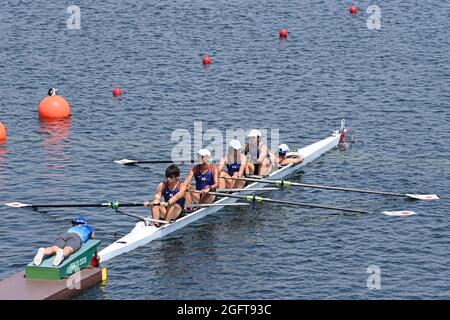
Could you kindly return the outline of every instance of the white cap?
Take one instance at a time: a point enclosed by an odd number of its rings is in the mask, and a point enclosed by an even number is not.
[[[285,153],[290,151],[289,147],[285,144],[281,144],[280,146],[279,144],[278,151],[278,152]]]
[[[198,152],[199,155],[202,156],[206,156],[211,157],[211,154],[209,150],[205,149],[200,149]]]
[[[241,150],[242,148],[242,146],[239,140],[235,139],[234,139],[230,141],[229,146],[236,150]]]
[[[252,129],[247,136],[248,137],[260,137],[262,135],[260,131],[256,129]]]

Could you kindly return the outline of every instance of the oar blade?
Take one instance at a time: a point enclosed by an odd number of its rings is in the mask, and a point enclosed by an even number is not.
[[[429,201],[432,200],[438,200],[440,199],[438,195],[434,194],[429,194],[425,195],[419,194],[406,194],[406,197],[413,199]]]
[[[14,202],[10,203],[5,203],[5,205],[10,207],[17,208],[30,207],[33,205],[31,204],[26,204],[18,202]]]
[[[405,211],[383,211],[382,213],[389,216],[407,216],[416,215],[416,212],[412,211],[408,211],[404,210]]]
[[[121,160],[115,160],[114,162],[118,164],[125,165],[134,165],[138,162],[137,160],[123,159]]]

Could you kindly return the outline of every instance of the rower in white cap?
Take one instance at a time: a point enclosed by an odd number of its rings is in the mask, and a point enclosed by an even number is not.
[[[247,166],[247,157],[241,152],[242,146],[239,140],[234,139],[229,142],[228,154],[223,155],[218,167],[219,177],[219,188],[224,189],[241,188],[245,186],[245,181],[241,180],[225,179],[230,177],[235,178],[241,178],[245,175],[245,171]],[[225,167],[227,171],[223,171]]]
[[[304,159],[299,155],[297,154],[292,154],[288,155],[287,153],[290,152],[290,148],[285,144],[280,144],[277,150],[277,155],[274,155],[275,160],[274,163],[275,163],[279,166],[284,166],[290,164],[295,164],[303,162]]]
[[[249,142],[245,148],[245,154],[249,156],[249,160],[247,164],[247,173],[251,175],[268,176],[272,170],[272,165],[269,159],[269,152],[267,146],[261,142],[261,132],[256,129],[252,129],[249,133],[247,137],[249,137]]]
[[[216,196],[208,194],[210,191],[214,191],[218,186],[218,176],[219,176],[217,168],[211,162],[211,154],[209,150],[205,149],[198,150],[198,157],[199,163],[194,166],[190,171],[183,183],[189,191],[191,188],[190,182],[194,178],[196,183],[195,189],[202,192],[188,192],[186,195],[186,210],[190,211],[190,207],[193,200],[196,203],[212,203]]]

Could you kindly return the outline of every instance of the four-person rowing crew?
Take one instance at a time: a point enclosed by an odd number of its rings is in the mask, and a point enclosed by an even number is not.
[[[196,204],[208,204],[214,202],[215,196],[209,193],[217,188],[224,189],[244,188],[246,181],[237,179],[250,175],[264,177],[269,175],[274,168],[302,162],[303,158],[297,155],[288,155],[289,148],[285,143],[279,146],[276,154],[261,142],[261,131],[254,129],[249,132],[249,143],[243,148],[239,140],[231,140],[229,144],[228,153],[223,156],[217,168],[211,161],[211,152],[205,148],[198,151],[198,162],[189,172],[184,181],[180,181],[180,170],[175,164],[171,164],[165,171],[166,180],[158,185],[153,201],[144,202],[144,206],[152,208],[152,225],[159,227],[159,221],[171,222],[179,217],[183,211],[191,213]],[[195,189],[190,183],[195,179]]]

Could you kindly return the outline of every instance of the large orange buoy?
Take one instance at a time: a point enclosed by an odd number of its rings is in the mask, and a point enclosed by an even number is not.
[[[5,127],[4,126],[2,122],[0,122],[0,141],[3,140],[5,140],[7,136]]]
[[[50,119],[65,118],[70,116],[70,107],[68,103],[64,98],[60,96],[53,95],[43,98],[39,104],[38,113],[41,118],[52,118]]]

